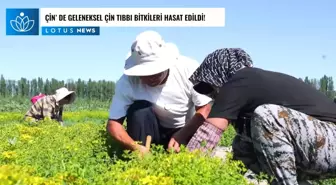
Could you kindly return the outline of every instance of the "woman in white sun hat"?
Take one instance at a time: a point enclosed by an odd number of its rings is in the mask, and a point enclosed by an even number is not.
[[[36,121],[41,120],[45,118],[48,118],[53,119],[63,124],[62,115],[63,111],[63,107],[64,105],[73,103],[75,99],[76,95],[74,91],[69,91],[67,88],[63,87],[58,89],[57,89],[55,94],[51,95],[48,95],[41,98],[35,103],[30,108],[25,115],[25,118],[32,119]]]
[[[196,70],[199,65],[197,61],[184,56],[180,55],[178,49],[174,43],[166,43],[158,33],[153,31],[146,31],[139,34],[131,47],[131,52],[127,57],[124,69],[124,73],[116,83],[115,93],[109,111],[109,118],[107,130],[114,139],[118,141],[127,149],[133,150],[138,150],[142,153],[149,152],[144,146],[147,135],[152,135],[152,143],[163,145],[167,149],[172,148],[178,151],[181,144],[186,144],[191,136],[187,134],[186,130],[197,130],[198,127],[207,116],[210,110],[210,106],[211,98],[198,93],[192,88],[192,84],[188,79],[192,73]],[[127,123],[127,128],[126,130],[121,126],[126,117]],[[141,141],[143,144],[135,144],[135,141]],[[194,114],[196,109],[198,114]]]

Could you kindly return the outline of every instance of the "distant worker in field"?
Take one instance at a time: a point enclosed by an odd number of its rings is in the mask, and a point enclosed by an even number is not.
[[[201,150],[212,149],[216,146],[229,124],[233,125],[237,133],[232,145],[234,159],[243,161],[244,165],[257,174],[263,172],[274,178],[271,185],[295,185],[306,183],[310,180],[319,180],[327,178],[336,177],[336,104],[321,92],[311,86],[296,78],[282,73],[264,70],[259,68],[252,67],[252,61],[250,57],[244,50],[237,48],[225,48],[216,50],[208,55],[200,66],[190,78],[196,91],[213,98],[214,102],[210,113],[207,119],[190,140],[187,146],[190,150],[201,149]],[[207,144],[202,146],[202,142]]]
[[[69,91],[67,88],[63,87],[61,88],[56,90],[56,94],[52,95],[46,95],[40,96],[43,94],[40,94],[38,99],[34,99],[34,103],[32,98],[33,105],[30,108],[25,115],[25,119],[32,119],[35,121],[41,120],[45,118],[49,118],[57,121],[61,124],[63,124],[62,115],[63,111],[63,107],[64,105],[73,103],[75,99],[76,95],[74,91]]]
[[[149,151],[145,146],[146,135],[152,136],[152,143],[163,145],[166,149],[173,148],[179,148],[180,144],[186,144],[188,139],[191,135],[185,135],[187,130],[196,130],[207,116],[210,110],[210,106],[211,98],[204,95],[200,94],[193,90],[192,84],[188,79],[192,73],[196,70],[199,65],[197,61],[184,56],[180,55],[178,49],[174,44],[165,42],[158,32],[150,31],[146,31],[139,34],[131,47],[131,52],[125,63],[124,73],[116,83],[115,93],[109,111],[109,118],[107,126],[107,130],[113,138],[120,142],[125,148],[133,151],[138,150],[143,154]],[[126,117],[127,123],[127,130],[122,127]],[[179,139],[182,135],[186,137],[183,142]],[[141,141],[143,144],[135,144],[135,141]]]

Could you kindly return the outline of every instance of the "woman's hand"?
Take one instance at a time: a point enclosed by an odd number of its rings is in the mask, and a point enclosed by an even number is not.
[[[175,152],[180,152],[180,145],[182,144],[186,145],[188,141],[187,135],[185,129],[183,129],[185,128],[181,129],[174,134],[171,138],[168,144],[168,149],[169,151],[173,150]]]
[[[223,132],[227,129],[228,124],[228,120],[224,118],[208,118],[203,124],[196,132],[189,142],[187,146],[187,148],[191,151],[198,149],[202,151],[208,150],[212,150],[215,146],[216,147],[220,140]]]
[[[186,124],[183,128],[178,131],[172,136],[168,145],[168,150],[172,150],[173,148],[173,151],[178,152],[180,151],[180,145],[182,144],[187,145],[190,139],[195,133],[200,126],[201,126],[208,115],[211,109],[211,104],[207,104],[199,107],[195,107],[196,113],[191,119],[188,124]]]

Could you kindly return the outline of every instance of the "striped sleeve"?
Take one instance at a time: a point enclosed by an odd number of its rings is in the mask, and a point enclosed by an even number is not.
[[[42,101],[37,101],[36,103],[31,106],[31,107],[27,112],[25,116],[27,117],[31,117],[37,119],[38,119],[42,116],[41,113]]]
[[[54,117],[53,112],[54,107],[52,106],[53,104],[52,100],[50,99],[52,98],[47,97],[49,98],[45,98],[41,101],[42,105],[41,107],[42,109],[42,115],[45,119],[47,117],[51,118]]]

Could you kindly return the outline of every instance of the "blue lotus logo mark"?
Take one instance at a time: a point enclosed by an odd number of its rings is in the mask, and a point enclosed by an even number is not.
[[[19,17],[18,15],[15,20],[10,20],[11,27],[16,31],[19,32],[27,32],[31,30],[33,28],[34,24],[34,20],[29,20],[29,18],[28,16],[24,16],[24,14],[25,13],[21,12]]]

